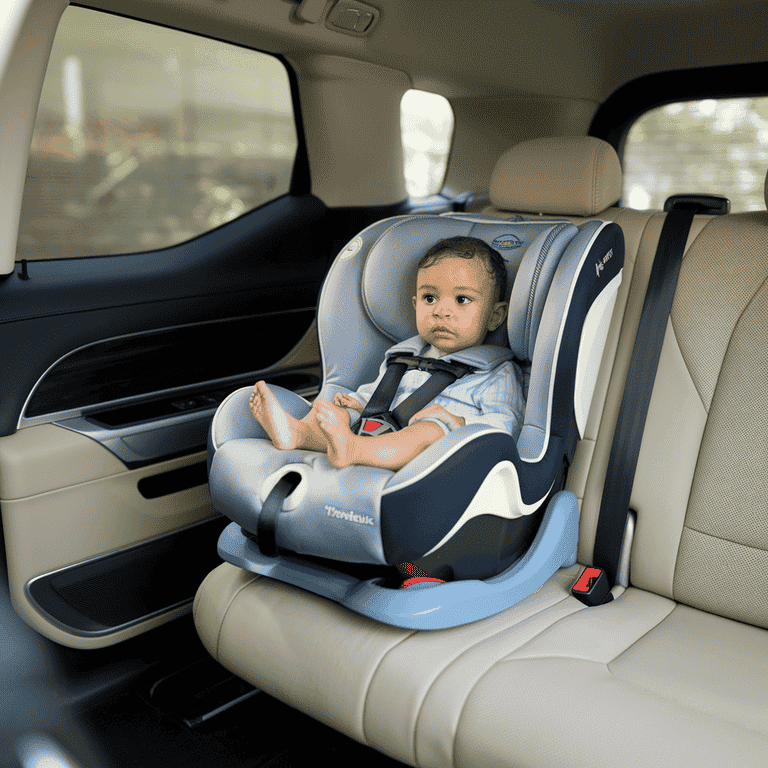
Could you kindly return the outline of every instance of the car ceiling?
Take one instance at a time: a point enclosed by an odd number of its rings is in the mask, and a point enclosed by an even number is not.
[[[95,0],[83,4],[286,55],[312,52],[357,58],[408,73],[414,87],[453,96],[528,94],[603,102],[618,87],[640,76],[665,71],[768,60],[768,39],[762,24],[768,3],[751,0],[470,0],[369,0],[381,12],[380,20],[368,37],[358,38],[330,30],[322,23],[312,24],[296,20],[294,0]],[[328,0],[327,10],[336,3]]]

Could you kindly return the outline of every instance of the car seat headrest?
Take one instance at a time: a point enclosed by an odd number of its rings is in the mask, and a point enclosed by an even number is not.
[[[418,262],[427,250],[441,239],[456,236],[469,236],[481,239],[500,253],[507,267],[507,288],[504,300],[511,302],[506,323],[488,335],[485,343],[511,348],[520,361],[531,361],[541,315],[554,272],[564,249],[577,232],[577,227],[566,222],[545,222],[517,223],[474,217],[427,216],[399,220],[386,229],[371,247],[362,270],[361,297],[369,320],[392,341],[399,342],[417,334],[412,301],[415,289]]]
[[[593,136],[541,138],[521,142],[505,152],[497,162],[490,180],[489,195],[492,204],[499,209],[521,212],[558,215],[591,216],[611,206],[620,199],[622,191],[622,172],[618,155],[610,144]]]

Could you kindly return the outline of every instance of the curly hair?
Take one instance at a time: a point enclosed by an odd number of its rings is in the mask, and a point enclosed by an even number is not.
[[[480,239],[472,237],[456,236],[440,240],[427,251],[418,263],[418,269],[432,266],[443,258],[456,257],[468,259],[479,258],[483,261],[498,290],[497,301],[503,301],[506,293],[507,273],[505,263],[499,252]]]

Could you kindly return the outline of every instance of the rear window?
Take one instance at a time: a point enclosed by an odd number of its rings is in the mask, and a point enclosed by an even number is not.
[[[730,199],[732,212],[764,210],[763,188],[768,160],[768,98],[710,99],[669,104],[646,113],[632,127],[627,137],[623,157],[624,184],[623,204],[638,209],[662,209],[666,199],[672,194],[691,193],[717,194]]]
[[[287,68],[273,56],[197,36],[83,8],[67,7],[57,31],[46,74],[33,133],[18,236],[17,257],[31,260],[140,252],[172,246],[220,226],[288,191],[298,144]]]
[[[447,99],[443,96],[413,89],[405,93],[401,102],[401,126],[404,155],[404,169],[407,191],[410,198],[426,197],[438,193],[442,188],[447,166],[454,125],[453,111]]]

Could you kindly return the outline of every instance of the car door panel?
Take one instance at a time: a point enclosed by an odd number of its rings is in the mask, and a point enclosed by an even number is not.
[[[0,440],[0,462],[13,481],[1,500],[10,594],[16,611],[38,631],[61,644],[82,648],[94,648],[119,642],[188,611],[202,562],[206,568],[216,564],[216,524],[222,530],[225,522],[216,515],[205,483],[148,498],[139,490],[142,480],[156,478],[173,471],[200,465],[205,469],[204,451],[129,471],[112,454],[92,439],[53,425],[37,425]],[[114,586],[109,602],[122,608],[123,621],[111,625],[101,617],[105,601],[78,608],[76,593],[104,593],[104,581]],[[142,600],[141,595],[151,597],[145,582],[151,572],[154,587],[171,581],[189,599],[181,606],[177,600],[161,607]],[[66,570],[68,591],[54,604],[43,602],[30,591],[35,581],[49,582],[60,576]],[[195,538],[194,547],[180,552],[173,546],[181,533],[210,520],[207,539]],[[184,557],[183,563],[146,555],[146,550],[160,546]],[[107,562],[117,553],[127,554],[134,567]],[[91,621],[91,625],[73,617],[73,609]],[[85,468],[68,473],[64,468],[73,464]],[[100,572],[94,575],[92,568],[102,563]],[[8,498],[21,490],[27,495]],[[52,475],[52,481],[34,482]],[[24,490],[20,476],[28,478]],[[55,485],[50,491],[34,492]]]
[[[237,387],[263,377],[310,395],[317,389],[321,373],[314,321],[315,303],[328,263],[325,206],[308,195],[282,198],[193,241],[161,252],[114,257],[35,262],[27,265],[28,280],[13,274],[0,285],[0,365],[6,385],[0,409],[0,495],[10,591],[16,610],[40,632],[64,645],[87,648],[116,643],[187,611],[201,577],[216,564],[216,528],[225,526],[211,506],[205,471],[205,449],[208,426],[217,402]],[[110,601],[81,602],[85,595],[113,595]],[[144,575],[152,573],[155,586],[148,592]],[[165,594],[170,603],[158,606],[156,596]],[[163,572],[175,588],[163,585]],[[118,607],[104,613],[107,602]]]
[[[164,251],[115,257],[33,262],[26,281],[16,273],[0,284],[0,365],[6,376],[13,371],[13,386],[4,392],[0,409],[0,435],[10,435],[25,415],[41,416],[41,411],[68,410],[72,397],[82,405],[87,393],[69,394],[61,389],[78,359],[85,367],[93,366],[93,353],[81,352],[85,346],[115,340],[97,351],[120,355],[116,371],[110,374],[107,355],[88,379],[100,381],[101,395],[109,401],[153,391],[154,385],[169,388],[198,383],[192,363],[186,366],[186,375],[148,370],[135,372],[130,387],[119,380],[128,358],[141,354],[152,367],[157,359],[150,350],[142,350],[143,342],[153,339],[157,351],[157,332],[165,332],[168,345],[181,339],[186,346],[201,332],[209,346],[214,338],[217,351],[208,353],[217,360],[233,358],[223,377],[266,368],[290,352],[310,323],[320,285],[327,267],[327,255],[315,244],[325,207],[312,196],[285,197],[204,236]],[[216,335],[214,327],[203,331],[204,324],[232,318],[254,318],[252,325],[245,323],[234,330],[259,333],[258,337]],[[33,401],[33,414],[22,414],[22,408],[46,371],[53,376]],[[295,310],[307,310],[302,329],[296,325]],[[276,321],[291,325],[288,333],[274,333]],[[208,366],[205,349],[197,349],[200,367]],[[141,392],[141,373],[155,377]],[[112,397],[108,391],[114,380],[118,396]],[[176,336],[168,335],[170,329],[179,329]],[[63,358],[77,353],[68,364]],[[73,381],[82,384],[82,375]]]

